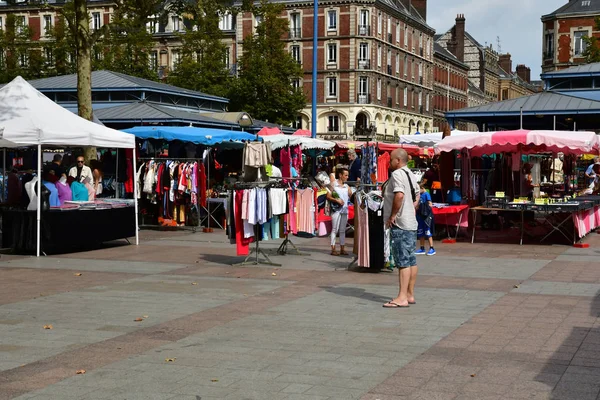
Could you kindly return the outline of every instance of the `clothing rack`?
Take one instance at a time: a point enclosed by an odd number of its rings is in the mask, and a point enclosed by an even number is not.
[[[198,158],[192,158],[170,157],[141,157],[137,159],[143,162],[149,161],[162,162],[170,161],[181,162],[201,162],[202,160]],[[200,214],[198,220],[199,226],[165,226],[161,228],[175,229],[180,230],[190,230],[194,233],[196,233],[198,228],[204,220],[200,218]],[[159,225],[140,225],[140,228],[145,227],[162,227]],[[202,206],[202,207],[207,213],[207,217],[204,218],[209,218],[209,214],[207,209]],[[198,193],[198,205],[200,202],[200,193]],[[134,177],[138,171],[133,171]],[[137,182],[133,183],[137,185]],[[136,202],[138,199],[135,199]]]
[[[260,242],[259,237],[258,224],[255,224],[254,227],[255,248],[251,250],[248,256],[240,263],[232,264],[233,266],[256,265],[263,264],[261,265],[281,266],[281,264],[275,263],[268,256],[263,249],[261,249],[259,244]],[[267,180],[262,182],[252,182],[236,183],[234,186],[234,190],[239,189],[243,189],[262,188],[266,187],[269,183]],[[263,255],[264,259],[260,260],[259,255]],[[254,258],[252,261],[251,259],[254,252]]]

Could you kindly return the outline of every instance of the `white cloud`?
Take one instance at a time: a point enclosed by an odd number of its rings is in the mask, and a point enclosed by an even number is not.
[[[550,13],[566,4],[569,0],[428,0],[427,22],[439,33],[445,32],[453,26],[456,14],[464,14],[466,19],[466,30],[477,40],[482,44],[492,44],[497,51],[497,38],[499,37],[502,52],[512,54],[513,69],[519,64],[524,64],[531,68],[531,79],[538,79],[541,72],[542,38],[542,29],[541,16]]]

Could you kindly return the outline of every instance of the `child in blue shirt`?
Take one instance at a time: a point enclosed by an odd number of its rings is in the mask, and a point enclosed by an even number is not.
[[[420,249],[415,252],[415,254],[420,255],[426,254],[428,256],[432,256],[436,254],[433,244],[432,234],[433,220],[432,202],[431,195],[427,192],[425,186],[420,186],[420,196],[417,214],[417,219],[418,225],[417,236],[420,241]],[[429,242],[429,250],[425,252],[425,238],[427,238]]]

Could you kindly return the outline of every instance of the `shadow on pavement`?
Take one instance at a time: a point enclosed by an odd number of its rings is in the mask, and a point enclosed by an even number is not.
[[[549,398],[557,400],[593,400],[600,399],[600,290],[593,299],[589,301],[589,313],[584,313],[585,304],[581,308],[581,312],[574,311],[581,316],[574,315],[580,321],[575,323],[571,330],[551,357],[549,361],[536,378],[536,381],[541,382],[554,387]],[[561,374],[559,381],[555,378]],[[574,314],[572,310],[569,316]]]
[[[387,297],[365,291],[365,290],[360,288],[346,287],[320,287],[328,292],[341,296],[353,297],[378,303],[382,304],[392,300],[392,297]]]

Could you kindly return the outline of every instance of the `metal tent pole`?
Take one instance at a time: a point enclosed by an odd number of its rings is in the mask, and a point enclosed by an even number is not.
[[[119,186],[118,182],[119,170],[119,149],[116,149],[116,164],[115,179],[116,185],[115,194],[115,198],[120,198],[119,195]]]
[[[139,233],[138,210],[138,199],[137,182],[135,182],[137,167],[136,159],[137,155],[137,144],[133,149],[133,169],[134,183],[133,187],[134,193],[133,192],[134,198],[134,206],[135,228],[135,244],[139,246]]]
[[[312,138],[316,138],[317,130],[317,85],[318,41],[318,13],[319,9],[318,0],[314,0],[313,11],[313,45],[312,54],[313,58],[312,71],[312,93],[311,116],[312,120],[311,122]]]
[[[42,159],[41,148],[41,144],[38,144],[38,155],[37,159],[38,163],[37,173],[38,177],[37,184],[37,225],[36,248],[36,257],[40,257],[41,247],[41,193],[42,195],[41,189],[42,181],[41,172],[42,170],[41,165]]]
[[[7,189],[6,186],[6,175],[7,177],[6,170],[6,149],[3,149],[3,176],[2,195],[2,201],[4,202],[6,201],[5,194]]]

